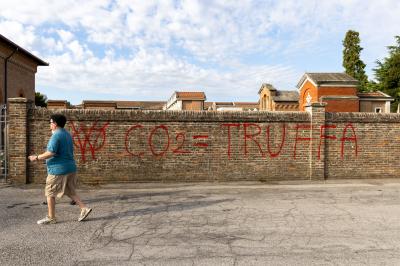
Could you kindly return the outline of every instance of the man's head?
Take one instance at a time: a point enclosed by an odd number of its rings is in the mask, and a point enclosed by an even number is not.
[[[65,116],[61,114],[53,114],[52,116],[51,114],[50,120],[50,124],[52,124],[61,128],[64,128],[65,125],[67,120]]]

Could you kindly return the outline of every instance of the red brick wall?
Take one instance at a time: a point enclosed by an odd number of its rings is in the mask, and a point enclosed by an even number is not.
[[[30,100],[35,100],[35,73],[28,69],[19,65],[12,63],[8,63],[8,98],[22,97],[26,98]]]
[[[310,102],[320,102],[320,98],[324,96],[357,96],[357,87],[315,87],[310,81],[306,81],[303,85],[300,90],[299,105],[300,110],[305,111],[306,98],[309,91],[312,98]],[[327,102],[328,104],[326,107],[326,112],[359,112],[359,101],[354,99],[344,99],[342,100],[323,100],[323,102]]]
[[[334,100],[323,99],[325,100],[322,101],[327,103],[326,110],[326,112],[358,112],[359,110],[359,100],[357,99]]]
[[[400,166],[399,162],[400,148],[400,114],[394,114],[354,113],[327,113],[326,123],[336,127],[328,128],[325,135],[335,136],[335,139],[328,139],[327,142],[326,173],[328,178],[400,178]]]
[[[229,181],[247,180],[252,181],[265,181],[346,178],[400,178],[399,156],[400,114],[348,113],[326,113],[324,105],[316,103],[306,112],[194,112],[184,111],[76,110],[61,110],[69,119],[67,127],[74,136],[75,148],[75,155],[81,180],[86,183],[132,182],[152,181],[164,182]],[[10,127],[14,130],[9,134],[10,150],[10,175],[12,180],[19,183],[28,182],[41,183],[45,181],[46,171],[44,163],[26,163],[26,156],[30,154],[43,153],[50,135],[48,120],[54,110],[40,109],[27,109],[27,104],[19,99],[10,101]]]
[[[274,113],[190,112],[153,112],[131,111],[68,110],[64,112],[69,119],[67,127],[74,136],[76,158],[78,163],[79,175],[83,182],[90,183],[141,181],[183,181],[258,180],[305,179],[302,173],[307,172],[309,163],[307,142],[301,140],[295,141],[297,132],[297,139],[309,135],[308,129],[296,129],[297,126],[307,127],[309,123],[309,115],[304,112],[278,114]],[[31,111],[29,118],[29,127],[30,153],[42,153],[50,136],[48,121],[51,112],[45,109]],[[29,164],[29,182],[43,183],[45,179],[45,165]],[[270,139],[269,152],[267,141],[268,127]]]
[[[342,100],[322,100],[328,103],[326,107],[326,112],[359,112],[359,99],[344,99]],[[318,91],[318,99],[324,96],[357,96],[357,87],[319,87],[317,91]]]

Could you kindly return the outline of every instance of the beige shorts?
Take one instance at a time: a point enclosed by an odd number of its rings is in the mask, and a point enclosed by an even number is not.
[[[73,196],[76,195],[77,177],[75,172],[63,175],[54,175],[48,174],[47,179],[46,177],[45,196],[48,197],[56,197],[60,198],[65,195],[69,196]]]

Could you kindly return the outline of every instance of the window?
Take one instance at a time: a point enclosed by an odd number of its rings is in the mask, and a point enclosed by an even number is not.
[[[21,88],[18,93],[18,97],[26,98],[25,97],[25,95],[23,90]]]
[[[380,107],[375,107],[375,113],[382,113],[382,108]]]
[[[267,99],[266,101],[266,96],[264,93],[262,103],[262,110],[266,110],[266,103]]]

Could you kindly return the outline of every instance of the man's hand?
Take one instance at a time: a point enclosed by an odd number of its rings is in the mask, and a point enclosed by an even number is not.
[[[36,155],[31,155],[27,157],[29,158],[28,159],[32,162],[33,161],[37,161],[38,160],[38,156]]]
[[[45,160],[50,158],[54,156],[55,154],[49,151],[47,151],[39,155],[31,155],[27,158],[31,161]]]

